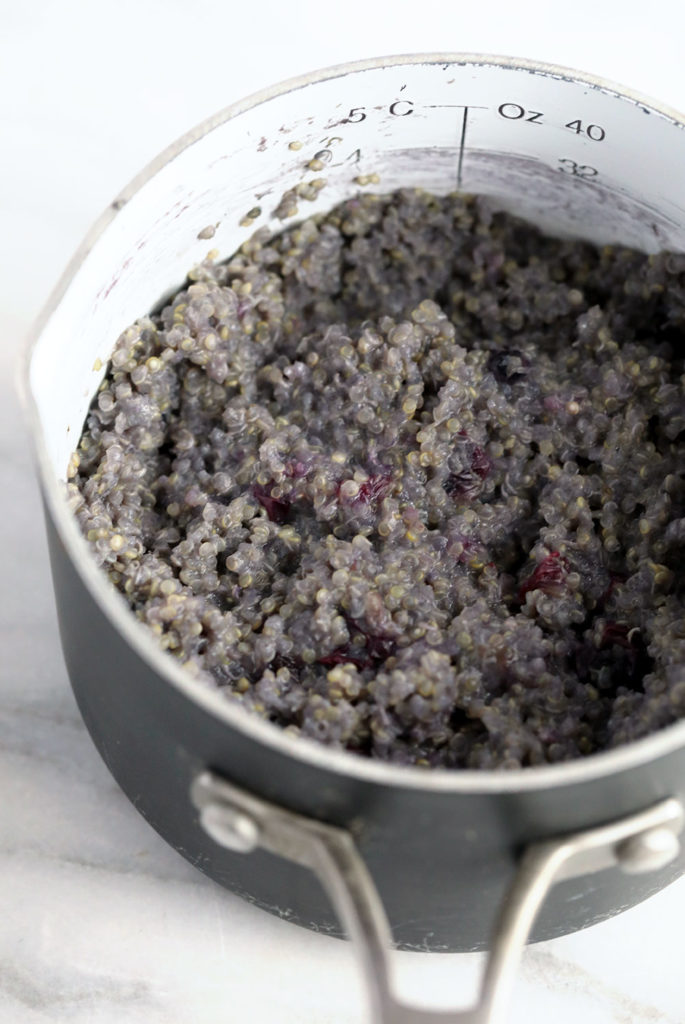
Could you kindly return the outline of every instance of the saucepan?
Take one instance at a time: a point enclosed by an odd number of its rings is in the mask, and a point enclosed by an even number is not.
[[[83,719],[113,776],[140,812],[170,844],[218,883],[291,922],[354,938],[365,974],[375,1020],[388,1024],[438,1020],[499,1021],[523,943],[558,936],[603,920],[647,898],[684,873],[685,851],[679,844],[685,800],[685,721],[625,746],[568,763],[498,771],[426,769],[380,763],[287,734],[202,686],[155,643],[97,568],[69,510],[64,487],[70,459],[119,331],[176,291],[210,246],[227,258],[256,228],[283,229],[274,212],[283,193],[305,196],[296,218],[324,210],[364,189],[383,191],[417,186],[443,194],[457,189],[482,194],[555,234],[629,244],[647,251],[685,249],[685,124],[678,114],[597,78],[556,67],[497,57],[437,53],[368,60],[306,75],[235,104],[196,128],[167,150],[116,198],[89,234],[47,304],[26,353],[24,386],[44,500],[56,601],[65,659]],[[447,951],[490,949],[477,1009],[448,1013],[408,1008],[395,997],[390,980],[388,952],[393,943],[400,948]]]

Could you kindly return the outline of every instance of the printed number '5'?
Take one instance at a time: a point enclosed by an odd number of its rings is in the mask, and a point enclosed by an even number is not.
[[[366,119],[366,114],[363,107],[351,108],[347,117],[343,119],[341,123],[345,124],[350,123],[357,123]]]

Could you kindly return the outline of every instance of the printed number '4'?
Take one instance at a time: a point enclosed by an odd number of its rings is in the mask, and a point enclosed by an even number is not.
[[[593,141],[602,141],[605,137],[606,133],[604,127],[594,124],[584,125],[580,119],[576,119],[566,124],[565,128],[572,130],[577,134],[583,134]]]

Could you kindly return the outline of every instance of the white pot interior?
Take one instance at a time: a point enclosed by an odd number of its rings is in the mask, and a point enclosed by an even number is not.
[[[180,287],[189,269],[213,248],[225,259],[256,229],[266,224],[273,231],[366,189],[381,192],[416,185],[442,194],[456,189],[493,196],[496,205],[513,211],[557,234],[571,234],[602,242],[622,242],[648,251],[685,249],[685,129],[676,118],[601,84],[573,78],[549,68],[522,67],[482,58],[421,58],[373,62],[320,74],[217,117],[209,126],[202,126],[161,158],[155,171],[135,190],[136,182],[112,208],[109,223],[86,252],[35,343],[30,362],[30,388],[37,407],[44,446],[55,475],[63,479],[91,401],[105,371],[109,354],[121,330]],[[299,212],[283,223],[272,214],[285,190],[321,177],[327,182],[314,201],[299,201]],[[216,229],[211,241],[197,235],[210,226]],[[246,214],[258,207],[262,213],[245,223]]]

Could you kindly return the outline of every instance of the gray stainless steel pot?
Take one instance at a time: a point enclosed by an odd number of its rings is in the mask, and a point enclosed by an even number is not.
[[[96,567],[65,502],[62,481],[115,339],[122,328],[180,286],[189,267],[213,245],[226,257],[258,226],[283,227],[272,215],[282,192],[314,177],[327,179],[314,202],[301,203],[299,217],[326,208],[370,184],[384,191],[405,186],[482,192],[554,231],[633,244],[647,250],[685,248],[685,130],[680,116],[597,80],[558,68],[496,58],[437,54],[366,61],[305,76],[230,107],[171,147],[114,201],[83,244],[40,318],[26,360],[25,389],[41,477],[62,642],[73,688],[88,729],[110,770],[136,807],[175,848],[219,883],[293,922],[340,934],[339,918],[358,943],[376,1015],[385,1024],[436,1019],[435,1015],[401,1007],[390,992],[385,954],[391,935],[401,947],[454,951],[493,948],[478,1010],[448,1019],[484,1022],[500,1018],[516,955],[529,935],[536,941],[579,929],[628,908],[667,885],[685,870],[685,853],[679,847],[685,799],[685,721],[621,749],[572,763],[515,771],[429,771],[370,762],[285,733],[204,689],[158,647]]]

